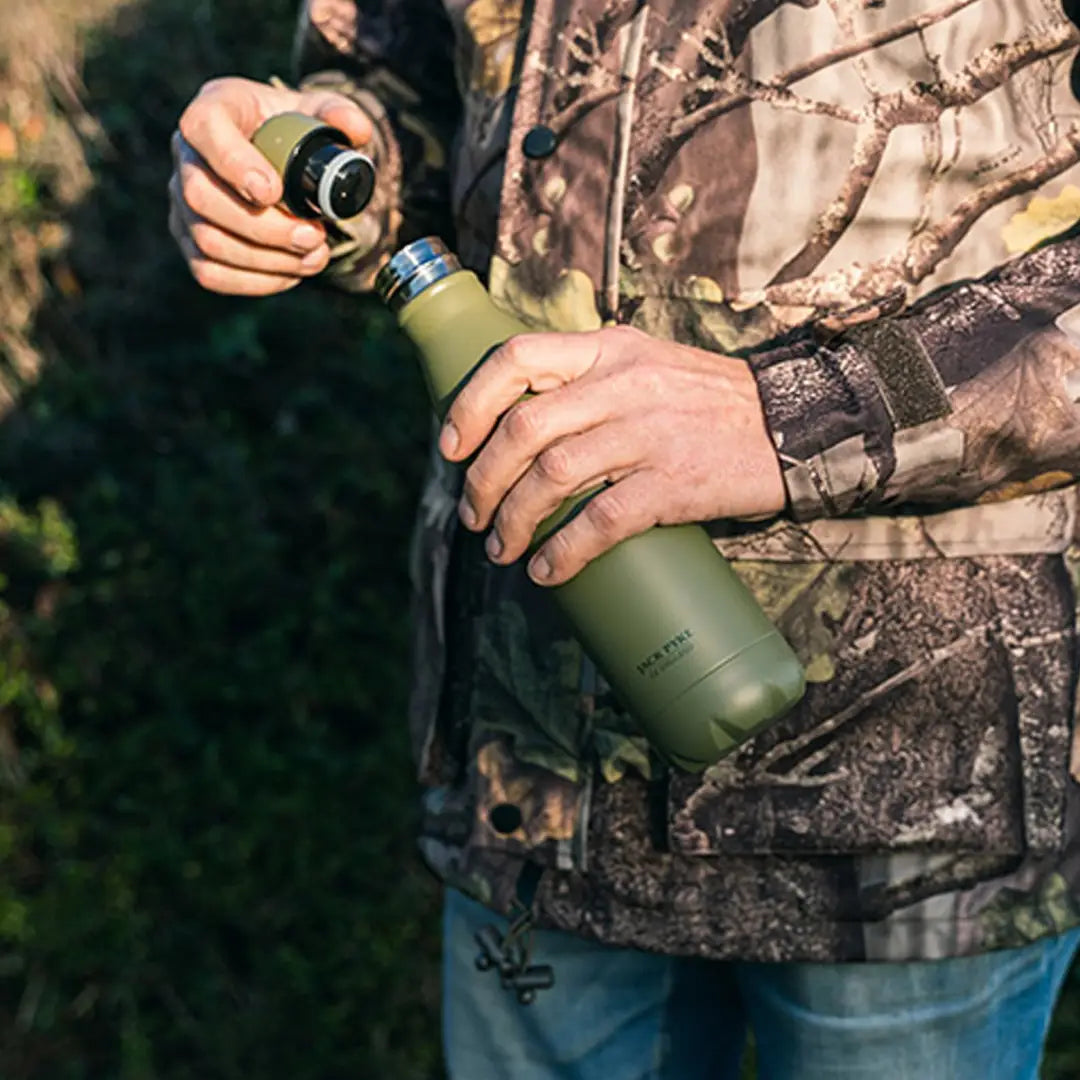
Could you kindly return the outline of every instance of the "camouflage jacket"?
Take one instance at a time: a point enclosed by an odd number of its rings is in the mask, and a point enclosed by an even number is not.
[[[1080,752],[1072,747],[1077,679],[1077,485],[1080,457],[1080,109],[1069,82],[1080,34],[1053,0],[536,0],[306,0],[297,37],[300,78],[351,92],[376,119],[381,187],[368,211],[342,228],[330,273],[347,288],[364,289],[386,254],[416,235],[441,232],[488,284],[497,301],[536,327],[585,330],[613,322],[750,360],[787,483],[789,510],[768,524],[709,523],[720,545],[806,663],[812,685],[799,709],[700,777],[667,770],[655,760],[548,602],[518,568],[492,568],[477,538],[454,529],[460,475],[433,456],[414,543],[416,677],[411,722],[425,795],[422,852],[444,878],[504,911],[527,879],[539,920],[612,943],[720,958],[853,960],[939,957],[1019,944],[1080,922]]]

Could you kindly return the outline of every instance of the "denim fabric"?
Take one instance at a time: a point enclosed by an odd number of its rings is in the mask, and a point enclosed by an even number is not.
[[[457,892],[447,890],[444,919],[444,1043],[450,1080],[736,1080],[749,1028],[756,1036],[760,1080],[1037,1080],[1040,1055],[1056,997],[1080,939],[1080,929],[1021,948],[971,957],[927,962],[825,964],[802,963],[770,964],[702,961],[607,947],[559,932],[536,933],[533,962],[552,964],[557,984],[526,1007],[501,988],[496,971],[478,972],[473,935],[483,924],[502,921]]]

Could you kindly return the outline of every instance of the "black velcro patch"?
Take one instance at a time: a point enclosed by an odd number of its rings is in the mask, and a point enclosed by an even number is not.
[[[942,380],[918,337],[893,320],[880,320],[847,331],[844,335],[872,365],[883,399],[897,430],[913,427],[948,415],[952,409]]]

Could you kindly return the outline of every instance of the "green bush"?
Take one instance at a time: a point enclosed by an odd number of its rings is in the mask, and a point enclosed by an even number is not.
[[[415,795],[405,729],[407,630],[406,549],[426,431],[423,391],[412,359],[380,310],[309,287],[271,302],[231,301],[203,294],[190,280],[165,229],[169,134],[184,101],[205,77],[231,69],[266,76],[287,57],[293,3],[149,1],[92,33],[85,68],[87,94],[81,146],[93,168],[93,188],[66,206],[49,166],[17,164],[23,196],[7,213],[25,231],[63,219],[73,238],[60,257],[44,254],[47,287],[30,333],[45,360],[0,424],[0,867],[0,1074],[7,1080],[428,1078],[437,1075],[437,893],[414,855]]]

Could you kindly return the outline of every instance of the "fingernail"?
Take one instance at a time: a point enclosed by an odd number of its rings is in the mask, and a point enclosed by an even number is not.
[[[489,535],[485,544],[485,548],[489,557],[494,560],[498,559],[501,555],[503,550],[503,544],[497,532],[493,530]]]
[[[271,199],[271,184],[265,175],[255,170],[251,170],[245,175],[242,187],[247,198],[252,202],[258,205],[266,205]]]
[[[538,553],[531,561],[528,568],[529,576],[538,581],[543,581],[547,579],[551,576],[552,570],[551,564],[543,553]]]
[[[460,500],[459,509],[459,514],[461,519],[468,528],[475,528],[477,521],[477,515],[475,509],[465,496]]]
[[[455,453],[460,443],[460,436],[454,424],[450,421],[445,421],[440,438],[440,445],[445,457]]]
[[[301,267],[306,270],[312,270],[320,268],[325,260],[326,254],[322,247],[320,247],[304,256],[301,261]]]
[[[294,229],[291,235],[290,240],[294,250],[301,254],[306,254],[319,247],[323,239],[322,233],[316,228],[309,224],[302,224]]]

